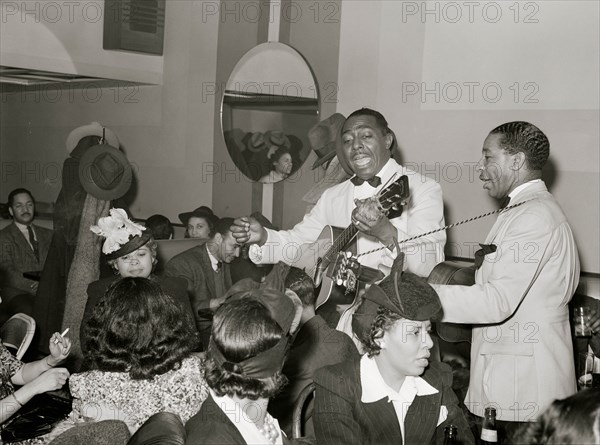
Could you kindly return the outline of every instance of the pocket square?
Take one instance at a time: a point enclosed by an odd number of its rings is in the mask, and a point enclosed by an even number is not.
[[[446,406],[445,405],[441,405],[440,410],[437,426],[441,425],[447,418],[448,416],[448,410]]]

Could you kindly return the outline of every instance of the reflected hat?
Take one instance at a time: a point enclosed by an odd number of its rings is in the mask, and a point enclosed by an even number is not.
[[[204,206],[200,206],[194,210],[189,212],[180,213],[178,216],[182,223],[186,225],[191,217],[200,217],[208,219],[213,219],[215,224],[218,218],[214,214],[211,208]]]
[[[88,148],[82,155],[79,165],[79,179],[85,191],[98,199],[110,201],[121,197],[127,193],[131,186],[133,177],[132,173],[132,169],[124,153],[113,146],[106,144],[99,144]]]
[[[284,147],[290,149],[291,147],[291,143],[289,139],[282,131],[278,130],[270,130],[265,133],[264,138],[266,143],[268,147],[274,146],[279,147]]]
[[[353,330],[360,340],[364,342],[368,338],[372,324],[380,307],[383,307],[405,319],[417,321],[434,320],[441,319],[443,312],[439,297],[431,285],[423,278],[409,272],[402,272],[404,260],[404,254],[400,253],[394,261],[390,275],[380,283],[371,285],[362,297],[362,301],[353,316],[352,325]]]
[[[267,148],[265,140],[265,136],[260,132],[255,132],[247,139],[246,144],[247,149],[252,152],[259,152]]]
[[[119,148],[120,146],[119,140],[113,131],[104,127],[99,122],[92,122],[92,123],[78,127],[70,132],[66,140],[66,148],[70,154],[82,138],[89,136],[105,137],[105,143],[114,147]]]
[[[90,230],[97,235],[106,238],[103,244],[102,251],[108,260],[115,259],[137,250],[148,242],[152,236],[149,230],[129,219],[125,210],[113,208],[110,211],[110,215],[99,219],[97,225],[90,226]]]
[[[311,168],[314,169],[332,158],[336,155],[336,146],[341,144],[341,129],[345,121],[345,117],[339,113],[335,113],[312,127],[308,132],[308,139],[311,147],[318,157]]]

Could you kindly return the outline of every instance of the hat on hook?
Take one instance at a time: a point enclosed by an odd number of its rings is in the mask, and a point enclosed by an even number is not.
[[[113,131],[108,128],[104,127],[98,122],[91,122],[90,124],[84,125],[76,128],[69,133],[66,140],[66,149],[70,154],[82,138],[89,136],[96,136],[101,138],[105,137],[105,143],[116,148],[120,148],[120,143],[118,138]]]

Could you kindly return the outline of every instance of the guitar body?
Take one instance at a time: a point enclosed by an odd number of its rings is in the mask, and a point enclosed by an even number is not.
[[[472,286],[475,282],[475,265],[464,262],[445,261],[435,266],[427,279],[430,284],[459,285]],[[440,338],[448,342],[471,342],[472,338],[472,325],[441,322],[435,324],[437,332]]]
[[[328,305],[333,305],[333,309],[338,304],[351,304],[354,298],[355,292],[348,294],[343,286],[338,286],[330,276],[335,262],[330,262],[324,261],[320,270],[317,266],[320,258],[325,258],[328,252],[331,248],[334,242],[340,235],[344,229],[326,225],[314,243],[307,244],[300,246],[300,256],[290,263],[292,265],[305,270],[314,281],[319,293],[316,300],[315,310],[329,301]],[[356,253],[356,243],[352,242],[345,247],[346,250]]]

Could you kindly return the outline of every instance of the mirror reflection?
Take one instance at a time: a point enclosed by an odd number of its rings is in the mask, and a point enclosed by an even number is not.
[[[316,82],[309,66],[298,52],[285,44],[270,42],[257,46],[244,55],[236,65],[227,83],[222,104],[222,125],[225,141],[230,156],[239,170],[251,180],[266,183],[278,182],[287,178],[300,168],[311,152],[307,137],[308,130],[318,121],[318,102]]]

